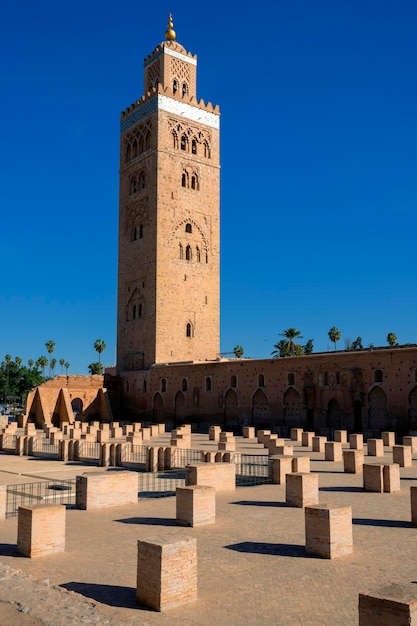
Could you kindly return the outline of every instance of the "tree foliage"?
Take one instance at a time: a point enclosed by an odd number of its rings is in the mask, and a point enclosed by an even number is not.
[[[102,352],[106,349],[106,343],[101,339],[97,339],[94,344],[94,348],[98,354],[99,358],[99,364],[101,361],[101,356]]]
[[[336,327],[334,326],[329,330],[328,335],[330,339],[334,344],[335,348],[334,348],[336,352],[337,346],[337,342],[340,340],[341,336],[341,331]]]
[[[313,353],[314,348],[313,343],[313,339],[309,339],[305,345],[303,347],[303,354],[308,355]]]
[[[97,374],[101,376],[104,372],[104,367],[102,363],[100,362],[93,362],[88,365],[88,369],[91,375]]]
[[[28,392],[33,388],[41,384],[43,380],[41,373],[38,369],[22,366],[22,361],[18,357],[13,361],[11,358],[3,361],[0,366],[0,396],[3,402],[7,402],[12,401],[23,402]]]
[[[236,357],[236,358],[240,359],[243,356],[244,352],[244,348],[239,344],[238,344],[233,348],[233,352]]]
[[[288,328],[279,335],[285,338],[278,341],[277,344],[274,344],[274,349],[271,354],[272,354],[274,358],[289,356],[298,356],[303,354],[303,346],[300,344],[295,342],[295,339],[299,339],[303,338],[301,333],[302,332],[294,328]]]
[[[395,346],[398,345],[398,342],[396,334],[392,332],[389,332],[387,335],[386,339],[387,343],[391,346]]]

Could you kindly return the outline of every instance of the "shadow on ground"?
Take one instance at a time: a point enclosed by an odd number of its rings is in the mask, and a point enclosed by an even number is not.
[[[319,491],[335,492],[364,492],[365,494],[363,487],[349,486],[332,486],[328,487],[321,487],[320,486]]]
[[[169,518],[164,518],[142,517],[134,517],[130,518],[113,520],[120,523],[131,524],[145,525],[168,526],[179,526],[179,523],[175,519]]]
[[[352,524],[368,526],[384,527],[391,528],[413,528],[413,526],[410,522],[402,520],[386,520],[382,519],[360,518],[352,518]]]
[[[305,552],[305,547],[300,545],[290,544],[280,544],[260,542],[243,542],[224,546],[227,549],[243,553],[263,554],[277,556],[301,557],[306,558],[310,558],[312,557]]]
[[[114,585],[108,585],[92,584],[77,582],[70,582],[59,585],[67,590],[75,592],[83,596],[104,604],[115,607],[126,608],[137,608],[136,599],[136,592],[134,588]]]
[[[287,507],[289,506],[285,502],[273,501],[274,502],[268,501],[252,501],[242,500],[240,501],[232,502],[231,504],[247,506],[256,506],[277,507]]]
[[[22,555],[17,552],[17,546],[16,544],[12,544],[0,543],[0,556],[22,557]]]

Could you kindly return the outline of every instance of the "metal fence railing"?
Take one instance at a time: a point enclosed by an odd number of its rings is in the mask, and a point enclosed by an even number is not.
[[[101,452],[101,444],[96,442],[92,442],[81,440],[77,441],[78,447],[78,460],[85,462],[91,462],[95,463],[99,461]]]
[[[176,495],[176,488],[185,486],[186,482],[186,469],[174,469],[156,473],[139,473],[139,488],[138,492],[139,498],[148,498],[152,497],[156,498]]]
[[[272,482],[272,464],[267,455],[253,455],[235,454],[236,474],[236,486],[253,486],[263,484],[267,484]]]
[[[25,506],[45,504],[62,504],[69,508],[75,508],[76,500],[75,479],[66,480],[46,481],[8,485],[6,492],[6,518],[16,516],[18,511],[18,506]]]
[[[59,441],[53,442],[47,438],[35,437],[37,438],[33,438],[32,451],[33,456],[45,456],[57,458],[59,457]]]

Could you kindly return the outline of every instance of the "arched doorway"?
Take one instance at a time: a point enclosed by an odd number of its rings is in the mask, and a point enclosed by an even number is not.
[[[74,415],[74,419],[78,419],[76,418],[81,415],[83,411],[83,404],[82,399],[78,397],[71,400],[71,407]]]
[[[284,394],[283,400],[284,404],[284,414],[286,426],[290,428],[299,427],[303,427],[303,408],[301,398],[299,393],[293,387],[288,388]]]
[[[160,393],[158,392],[154,395],[153,402],[153,419],[154,423],[157,423],[162,422],[164,414],[164,406],[163,399]]]
[[[354,413],[354,432],[357,433],[361,433],[363,429],[362,418],[362,404],[359,400],[355,400],[353,405]]]
[[[258,389],[255,393],[252,399],[252,424],[261,427],[269,428],[270,423],[269,401],[267,396],[263,390]]]
[[[326,415],[326,427],[330,429],[339,429],[341,426],[341,413],[339,403],[336,399],[331,399],[328,404]]]
[[[387,400],[385,392],[381,388],[377,386],[370,391],[368,395],[368,429],[387,429],[390,427],[388,414],[387,411]]]
[[[408,414],[409,430],[417,431],[417,386],[410,391],[409,397],[409,407]]]
[[[231,428],[238,426],[239,422],[238,397],[236,391],[230,388],[226,393],[224,401],[224,422],[226,428]]]
[[[186,403],[184,393],[179,390],[175,396],[174,402],[174,406],[175,426],[184,422],[186,410]]]

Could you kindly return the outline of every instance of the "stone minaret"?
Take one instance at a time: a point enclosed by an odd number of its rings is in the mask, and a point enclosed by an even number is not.
[[[219,349],[220,306],[219,296],[220,248],[219,217],[220,183],[219,108],[196,98],[196,76],[197,58],[178,44],[170,15],[165,38],[144,61],[144,95],[122,113],[121,117],[117,345],[117,370],[119,374],[136,371],[157,363],[215,359]]]

